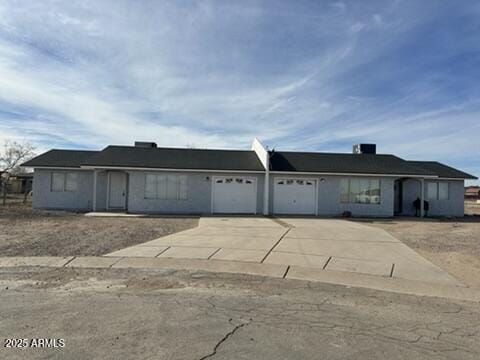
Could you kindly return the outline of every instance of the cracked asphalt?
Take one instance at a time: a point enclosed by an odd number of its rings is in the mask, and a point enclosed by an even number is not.
[[[27,269],[0,269],[0,333],[2,340],[0,359],[11,359],[259,359],[480,359],[480,303],[406,295],[302,281],[276,279],[243,275],[161,270],[96,270],[31,268]],[[4,338],[64,338],[67,345],[63,348],[40,349],[36,348],[11,349],[3,347]]]

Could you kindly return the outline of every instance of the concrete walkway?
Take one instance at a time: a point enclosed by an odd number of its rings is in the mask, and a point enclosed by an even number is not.
[[[72,268],[119,269],[138,269],[142,271],[175,270],[202,271],[220,273],[230,273],[254,275],[274,278],[312,281],[354,287],[368,288],[376,290],[420,296],[437,297],[469,301],[480,302],[480,289],[474,289],[461,286],[444,285],[387,277],[377,276],[345,271],[326,270],[306,267],[234,261],[162,258],[120,257],[0,257],[0,268],[23,268],[27,267]]]
[[[291,275],[293,266],[301,269],[302,277],[317,277],[324,272],[344,272],[417,281],[436,284],[462,286],[462,284],[446,272],[425,259],[384,230],[345,220],[333,219],[304,219],[296,218],[280,219],[237,217],[208,217],[200,219],[198,227],[107,254],[106,257],[215,260],[245,262],[245,269],[260,264],[281,266]]]

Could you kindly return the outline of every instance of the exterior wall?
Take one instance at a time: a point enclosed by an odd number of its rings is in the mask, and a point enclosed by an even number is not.
[[[107,178],[107,171],[98,171],[97,174],[97,192],[96,207],[96,211],[105,211],[107,208],[106,204],[107,200],[107,193],[108,189]]]
[[[138,213],[174,213],[197,214],[210,214],[212,209],[212,176],[246,176],[255,178],[257,182],[257,214],[263,214],[264,190],[264,174],[235,173],[185,172],[180,173],[188,176],[188,200],[167,200],[145,199],[145,171],[128,171],[128,189],[127,208],[129,212]],[[35,169],[33,185],[33,207],[39,209],[60,209],[86,211],[92,210],[93,202],[93,171],[77,170],[57,170]],[[366,217],[392,217],[394,210],[394,178],[380,177],[381,189],[381,204],[353,204],[340,202],[340,180],[343,176],[315,176],[271,174],[269,181],[269,204],[270,214],[274,213],[273,205],[274,201],[274,180],[279,177],[294,178],[307,178],[317,181],[318,205],[318,216],[339,216],[345,211],[350,211],[353,216]],[[430,200],[428,216],[464,216],[464,180],[449,180],[449,200]],[[60,171],[69,172],[74,171],[78,173],[78,183],[76,192],[51,192],[51,173]],[[402,215],[415,215],[413,201],[420,196],[420,181],[412,179],[403,180],[403,204]],[[97,178],[97,210],[101,211],[106,209],[108,185],[108,171],[98,171]],[[427,184],[427,179],[425,185],[425,197]]]
[[[449,216],[460,217],[464,216],[464,180],[452,180],[448,181],[436,180],[440,182],[449,182],[449,200],[428,200],[427,197],[427,186],[428,180],[425,180],[424,187],[425,198],[429,203],[429,210],[427,214],[429,216]],[[403,207],[402,215],[415,215],[415,210],[413,203],[421,194],[420,181],[412,179],[403,181]]]
[[[93,189],[93,171],[55,170],[35,169],[34,174],[32,207],[38,209],[59,209],[72,210],[87,211],[92,209]],[[77,191],[73,192],[51,192],[51,172],[77,172]]]
[[[212,176],[247,176],[257,179],[257,214],[261,214],[263,210],[263,174],[233,173],[186,172],[176,173],[188,176],[188,200],[175,200],[145,199],[145,174],[153,171],[128,171],[129,176],[128,195],[128,211],[134,213],[176,213],[199,214],[210,214],[212,209]],[[163,172],[170,174],[174,172]]]
[[[366,204],[344,203],[340,203],[340,179],[345,178],[341,176],[316,176],[294,175],[270,174],[270,195],[269,206],[273,215],[274,211],[274,182],[276,178],[299,178],[317,180],[318,206],[318,216],[339,216],[345,211],[350,211],[353,216],[362,217],[393,217],[394,185],[394,178],[380,178],[381,194],[381,204]],[[355,178],[349,175],[348,178]]]

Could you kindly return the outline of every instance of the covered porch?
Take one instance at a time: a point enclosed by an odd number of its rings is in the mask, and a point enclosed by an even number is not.
[[[93,195],[92,208],[93,212],[100,212],[104,211],[111,212],[123,212],[128,210],[128,183],[129,177],[128,172],[119,170],[101,169],[93,169]]]
[[[394,216],[414,216],[425,217],[428,210],[428,205],[426,200],[425,183],[425,178],[421,177],[404,177],[394,180]]]

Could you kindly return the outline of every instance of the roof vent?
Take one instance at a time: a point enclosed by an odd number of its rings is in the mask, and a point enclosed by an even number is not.
[[[356,154],[376,154],[376,144],[357,144],[353,145],[353,153]]]
[[[134,147],[149,148],[157,148],[157,144],[154,142],[147,142],[135,141],[134,145],[136,146]]]

